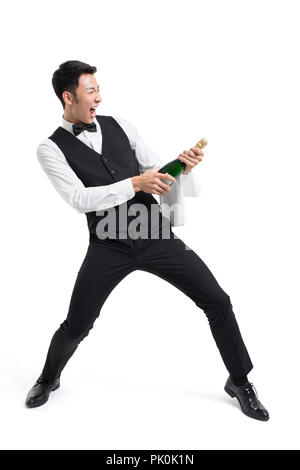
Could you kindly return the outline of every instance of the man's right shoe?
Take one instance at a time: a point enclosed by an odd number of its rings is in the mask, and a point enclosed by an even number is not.
[[[40,376],[35,383],[28,393],[25,404],[28,408],[36,407],[40,406],[47,402],[49,397],[50,393],[60,387],[60,376],[52,382],[50,382],[41,375]]]

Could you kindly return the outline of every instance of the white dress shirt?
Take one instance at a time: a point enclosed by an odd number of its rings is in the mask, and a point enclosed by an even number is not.
[[[121,204],[134,197],[135,193],[133,187],[131,177],[122,180],[108,185],[92,187],[86,187],[69,165],[63,153],[54,141],[48,138],[37,147],[37,157],[43,169],[53,185],[66,202],[80,213],[84,213],[103,210]],[[165,195],[159,196],[162,213],[170,219],[172,226],[184,225],[184,196],[200,196],[201,190],[198,182],[192,173],[185,175],[181,174],[176,182],[171,186],[171,190]],[[154,151],[142,140],[134,126],[123,118],[112,116],[120,125],[128,137],[131,148],[135,150],[141,174],[146,171],[156,166],[162,167],[167,162],[158,157]],[[75,137],[79,139],[85,144],[100,154],[102,153],[102,135],[101,128],[96,118],[93,119],[97,127],[97,132],[83,131]],[[66,121],[63,116],[61,126],[73,134],[73,123]],[[172,205],[172,211],[168,212]]]

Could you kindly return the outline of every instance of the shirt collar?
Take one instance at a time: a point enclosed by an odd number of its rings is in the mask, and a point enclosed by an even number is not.
[[[73,128],[73,124],[75,123],[72,123],[64,119],[63,114],[62,117],[62,127],[74,135]],[[97,132],[99,131],[100,127],[98,121],[95,116],[93,122],[95,122],[97,128]]]

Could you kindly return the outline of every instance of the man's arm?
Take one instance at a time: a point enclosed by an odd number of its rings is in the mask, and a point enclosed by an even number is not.
[[[170,214],[170,221],[173,227],[184,225],[185,221],[185,211],[184,196],[197,197],[201,196],[201,188],[196,175],[190,171],[188,174],[181,173],[174,184],[171,187],[171,191],[159,196],[159,201],[162,208],[163,214],[169,218],[168,214]],[[163,161],[147,144],[141,137],[134,126],[130,122],[123,118],[117,116],[113,116],[116,120],[125,131],[129,140],[131,148],[135,150],[140,169],[141,174],[150,169],[158,165],[161,167],[168,162]],[[139,177],[134,177],[133,180],[136,190],[138,190]]]
[[[161,205],[164,215],[168,216],[170,209],[173,209],[170,213],[170,219],[172,226],[179,226],[184,225],[185,221],[184,212],[184,196],[197,197],[201,196],[201,189],[198,181],[196,175],[190,171],[188,174],[181,173],[179,177],[171,187],[171,190],[164,195],[159,196]],[[127,134],[131,147],[136,151],[136,155],[139,165],[141,174],[146,171],[157,166],[162,167],[166,162],[161,159],[147,144],[141,137],[134,126],[128,121],[123,118],[117,116],[113,116]],[[133,183],[135,186],[135,178],[137,181],[137,191],[139,181],[138,177],[133,177]]]
[[[92,187],[85,187],[81,180],[77,176],[68,163],[64,155],[57,145],[48,138],[46,141],[39,145],[37,151],[37,157],[43,169],[55,188],[65,201],[80,213],[92,212],[106,209],[121,204],[134,197],[135,192],[133,186],[131,178],[127,178],[118,182],[108,185]]]
[[[161,159],[157,154],[142,138],[133,124],[122,117],[117,116],[113,116],[123,129],[128,137],[131,147],[135,150],[141,174],[148,170],[158,166],[162,167],[167,162]],[[194,175],[191,170],[188,174],[181,173],[175,184],[171,186],[171,191],[165,195],[161,196],[161,201],[167,203],[170,201],[180,201],[178,200],[182,195],[187,196],[196,197],[201,195],[201,189],[195,173]]]

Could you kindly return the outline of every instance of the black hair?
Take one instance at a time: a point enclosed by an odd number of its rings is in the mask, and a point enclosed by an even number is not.
[[[65,103],[62,94],[65,90],[70,92],[76,97],[76,90],[79,84],[79,78],[81,74],[93,74],[97,72],[97,68],[86,63],[79,61],[75,60],[71,60],[65,62],[60,65],[58,69],[54,73],[52,79],[52,85],[54,89],[55,93],[61,102],[65,109]]]

